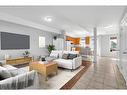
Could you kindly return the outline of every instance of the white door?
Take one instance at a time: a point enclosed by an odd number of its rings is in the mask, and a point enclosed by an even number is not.
[[[126,81],[126,85],[127,83],[127,26],[123,26],[125,27],[121,27],[120,32],[120,59],[119,66],[120,70],[124,77]]]
[[[64,39],[60,38],[55,39],[57,40],[53,40],[53,45],[55,45],[55,49],[58,50],[64,50]]]

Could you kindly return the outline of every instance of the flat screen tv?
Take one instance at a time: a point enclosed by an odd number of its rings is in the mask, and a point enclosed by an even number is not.
[[[17,49],[30,49],[30,36],[26,35],[17,34],[4,32],[0,32],[1,42],[1,50]]]

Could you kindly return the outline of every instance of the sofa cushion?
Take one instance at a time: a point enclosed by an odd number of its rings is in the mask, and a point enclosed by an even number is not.
[[[59,52],[57,51],[52,51],[50,55],[50,57],[53,57],[58,58],[59,54]]]
[[[3,61],[0,61],[0,66],[2,66],[6,64],[5,60],[1,60]]]
[[[8,71],[18,69],[16,67],[9,65],[4,65],[2,66],[8,70]]]
[[[51,57],[46,57],[45,60],[48,61],[52,61],[56,59],[55,57],[49,56]]]
[[[64,51],[59,51],[58,54],[59,54],[59,58],[62,58],[63,52]]]
[[[77,57],[77,54],[69,54],[68,57],[68,59],[72,59]]]
[[[14,77],[18,75],[23,74],[29,71],[26,69],[25,70],[22,68],[16,68],[18,69],[13,69],[8,71],[10,72],[12,77]]]
[[[5,68],[0,66],[0,77],[3,79],[10,78],[11,77],[11,73]]]
[[[68,59],[70,60],[62,59],[55,59],[57,60],[53,60],[58,64],[58,67],[67,68],[68,69],[72,69],[72,62],[73,60]]]
[[[62,59],[68,59],[68,56],[70,55],[66,54],[63,54]]]

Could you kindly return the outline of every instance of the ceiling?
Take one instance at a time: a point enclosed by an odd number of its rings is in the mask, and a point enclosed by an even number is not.
[[[0,12],[8,14],[12,16],[22,18],[23,20],[30,21],[39,25],[43,25],[56,29],[65,31],[67,35],[69,35],[73,37],[83,37],[87,35],[92,35],[93,33],[93,28],[96,27],[97,27],[98,33],[98,35],[107,34],[113,34],[118,32],[118,25],[120,21],[126,7],[124,6],[17,6],[13,7],[9,6],[1,6],[0,8]],[[52,16],[52,22],[47,22],[43,19],[47,16]]]

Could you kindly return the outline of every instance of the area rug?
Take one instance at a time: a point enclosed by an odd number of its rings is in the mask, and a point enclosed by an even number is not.
[[[73,71],[65,69],[59,68],[58,69],[58,74],[57,75],[53,74],[48,77],[48,81],[45,81],[45,80],[44,76],[43,76],[39,74],[39,89],[59,89],[64,85],[70,80],[79,72],[82,70],[83,70],[84,66],[82,66],[77,69]],[[29,70],[29,66],[25,66],[27,67],[19,68],[26,71],[27,73]]]

